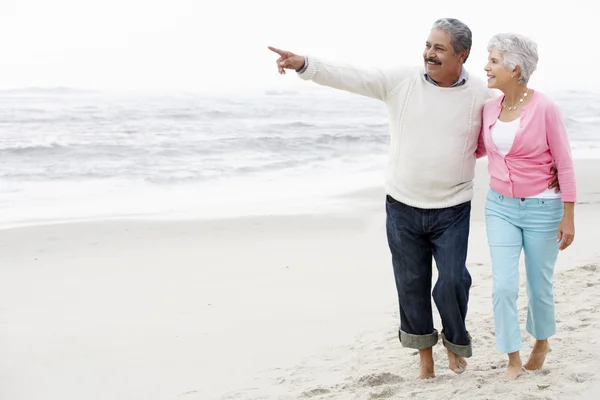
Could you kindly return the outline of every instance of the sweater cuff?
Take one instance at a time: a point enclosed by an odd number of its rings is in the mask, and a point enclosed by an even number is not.
[[[308,57],[304,56],[304,63],[303,67],[296,71],[297,72],[301,74],[308,68]]]
[[[576,194],[574,193],[562,193],[561,196],[562,201],[565,202],[571,202],[575,203],[576,201]]]
[[[310,58],[306,57],[305,62],[308,66],[305,65],[305,68],[297,73],[300,78],[304,80],[311,80],[315,75],[319,68],[321,64],[322,63],[318,60],[314,58]]]

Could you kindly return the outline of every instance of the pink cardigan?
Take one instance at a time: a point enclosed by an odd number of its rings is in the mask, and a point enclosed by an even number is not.
[[[491,137],[491,129],[496,122],[501,110],[503,95],[485,104],[483,111],[483,120],[478,156],[488,155],[488,169],[490,176],[490,187],[496,191],[508,197],[517,198],[534,196],[544,191],[547,187],[552,176],[550,169],[554,162],[557,168],[562,200],[566,202],[576,202],[576,189],[574,169],[568,138],[560,112],[556,105],[547,97],[535,90],[529,103],[522,108],[520,123],[514,142],[508,153],[504,156],[498,151]]]

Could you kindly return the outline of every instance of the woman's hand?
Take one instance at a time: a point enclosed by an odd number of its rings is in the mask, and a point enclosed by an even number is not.
[[[574,222],[573,203],[565,203],[565,212],[563,218],[559,224],[558,233],[558,242],[560,242],[559,250],[563,250],[567,248],[573,242],[574,238]]]

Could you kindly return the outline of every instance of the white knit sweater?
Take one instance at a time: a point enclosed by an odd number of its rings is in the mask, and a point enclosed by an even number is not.
[[[421,68],[399,68],[387,70],[375,69],[361,69],[348,65],[328,62],[311,56],[306,70],[298,74],[303,80],[311,80],[322,85],[366,96],[384,101],[388,109],[390,140],[386,178],[386,192],[397,200],[410,206],[427,209],[450,207],[471,200],[473,196],[473,182],[479,133],[481,128],[481,114],[484,103],[490,99],[491,93],[483,81],[470,77],[464,85],[448,88],[436,86],[426,81]]]

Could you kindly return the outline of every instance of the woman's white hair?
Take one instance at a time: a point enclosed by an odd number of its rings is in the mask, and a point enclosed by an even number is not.
[[[510,71],[514,70],[517,66],[521,66],[521,72],[518,81],[522,84],[527,84],[531,76],[537,67],[538,59],[537,44],[532,40],[522,35],[513,33],[500,33],[492,37],[489,41],[487,49],[489,53],[494,48],[503,55],[503,63]]]

